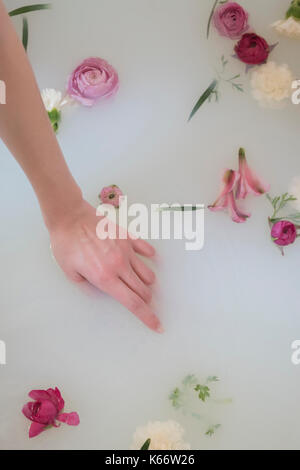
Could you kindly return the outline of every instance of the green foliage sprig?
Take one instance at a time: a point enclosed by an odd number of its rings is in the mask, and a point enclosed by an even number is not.
[[[229,61],[222,55],[221,60],[221,70],[216,72],[217,78],[214,79],[209,86],[200,97],[194,106],[187,121],[189,122],[199,109],[206,101],[211,102],[213,96],[218,103],[220,94],[219,90],[219,86],[221,82],[231,85],[232,89],[240,92],[244,92],[243,84],[238,80],[241,75],[237,74],[233,76],[228,78],[224,75],[226,67]]]
[[[268,193],[266,196],[273,208],[273,214],[268,220],[273,224],[279,221],[284,220],[290,221],[296,225],[300,225],[300,212],[297,212],[279,217],[279,212],[281,212],[289,203],[297,200],[297,198],[292,195],[288,193],[284,193],[283,195],[272,198]]]
[[[12,17],[25,14],[28,13],[41,10],[49,9],[51,8],[51,4],[47,3],[45,4],[36,4],[20,7],[9,12],[8,14]],[[26,17],[23,17],[23,26],[22,37],[22,41],[25,51],[27,51],[28,43],[28,38],[29,34],[28,29],[28,21]]]
[[[212,437],[221,425],[217,424],[211,425],[204,411],[206,407],[206,403],[209,402],[212,404],[224,404],[231,403],[231,399],[219,400],[212,398],[214,391],[212,386],[220,380],[216,375],[208,376],[205,381],[201,381],[193,374],[189,374],[181,381],[181,386],[174,389],[169,396],[169,399],[173,408],[177,411],[181,410],[184,415],[190,414],[194,418],[201,421],[206,421],[206,425],[203,431],[204,435]],[[201,402],[201,414],[196,410],[195,406],[197,406],[197,400]]]

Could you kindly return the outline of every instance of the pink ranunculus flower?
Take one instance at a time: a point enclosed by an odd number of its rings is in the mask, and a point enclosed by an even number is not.
[[[69,425],[76,426],[80,423],[79,417],[76,412],[68,413],[63,413],[64,401],[58,388],[53,389],[43,390],[33,390],[29,393],[29,397],[33,399],[33,402],[29,402],[23,407],[22,412],[32,423],[29,430],[29,437],[32,438],[44,431],[46,427],[52,426],[56,427],[60,426],[55,422],[58,421],[63,422]]]
[[[120,202],[120,198],[123,194],[123,193],[120,188],[116,185],[110,185],[112,186],[104,187],[102,190],[99,196],[99,198],[103,204],[110,204],[116,207],[117,208],[119,208]]]
[[[272,227],[271,234],[274,243],[280,246],[286,246],[294,243],[297,237],[297,230],[294,224],[288,221],[284,220],[276,222]]]
[[[228,209],[230,215],[233,221],[237,223],[242,223],[246,221],[250,216],[250,214],[244,212],[238,208],[236,202],[234,194],[235,189],[240,177],[239,173],[237,171],[226,169],[222,178],[223,186],[220,194],[217,199],[212,205],[207,207],[212,211],[218,211]]]
[[[239,170],[240,178],[237,183],[236,196],[237,199],[244,199],[250,194],[254,195],[259,196],[268,192],[271,186],[262,181],[248,166],[245,154],[245,150],[241,147],[239,150]]]
[[[117,92],[119,85],[119,79],[116,71],[108,62],[103,59],[95,57],[91,57],[83,61],[73,72],[70,76],[68,81],[67,90],[68,94],[74,99],[86,106],[91,106],[98,100],[110,97]]]
[[[249,65],[259,65],[266,62],[268,58],[271,48],[263,37],[261,37],[254,33],[245,33],[236,45],[235,50],[238,58],[243,62]]]
[[[248,19],[248,14],[238,3],[234,2],[227,2],[216,9],[213,16],[213,20],[214,24],[220,35],[233,39],[237,39],[241,37],[249,28]]]

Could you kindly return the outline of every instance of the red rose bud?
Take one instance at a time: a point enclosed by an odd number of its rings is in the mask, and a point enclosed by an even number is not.
[[[243,62],[250,65],[259,65],[266,62],[268,58],[270,51],[270,47],[264,38],[259,36],[254,33],[245,33],[235,47],[235,51],[239,59]]]

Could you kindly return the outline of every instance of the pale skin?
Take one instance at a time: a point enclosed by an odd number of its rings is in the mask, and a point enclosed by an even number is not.
[[[129,239],[123,240],[98,240],[96,233],[96,226],[100,219],[96,215],[96,210],[85,200],[65,161],[41,99],[40,92],[27,56],[3,4],[0,0],[0,77],[6,84],[6,105],[0,105],[0,136],[10,151],[21,166],[31,183],[39,202],[46,226],[49,232],[53,253],[58,263],[69,279],[75,282],[88,282],[114,298],[140,319],[146,326],[155,331],[161,333],[163,329],[150,304],[152,295],[151,287],[155,280],[155,276],[138,255],[150,258],[155,254],[154,248],[146,241]]]

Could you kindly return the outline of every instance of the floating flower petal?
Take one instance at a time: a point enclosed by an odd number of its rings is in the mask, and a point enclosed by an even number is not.
[[[268,192],[271,187],[267,184],[263,183],[261,179],[249,168],[246,158],[244,149],[240,147],[239,154],[239,171],[240,177],[237,183],[236,196],[237,199],[244,199],[250,194],[258,196]]]

